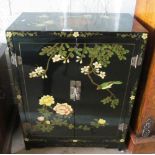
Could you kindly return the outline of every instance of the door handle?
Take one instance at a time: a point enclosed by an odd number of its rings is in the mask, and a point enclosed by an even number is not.
[[[75,81],[71,80],[70,83],[70,99],[74,101],[79,100],[80,100],[81,88],[81,81]]]

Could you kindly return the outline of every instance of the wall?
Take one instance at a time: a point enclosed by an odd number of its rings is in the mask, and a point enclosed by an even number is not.
[[[125,13],[130,13],[132,16],[134,13],[134,11],[136,0],[87,0],[0,0],[0,25],[1,23],[0,30],[0,42],[5,42],[5,30],[16,17],[22,12],[63,12],[67,11],[72,12],[100,12],[104,13],[105,11],[115,13],[120,13],[118,12]]]

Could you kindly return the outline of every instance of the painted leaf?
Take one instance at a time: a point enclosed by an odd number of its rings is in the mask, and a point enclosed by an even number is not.
[[[122,82],[120,81],[108,81],[110,82],[105,82],[101,84],[97,87],[98,91],[100,89],[104,90],[112,87],[112,85],[116,84],[119,85],[117,84],[122,84]]]

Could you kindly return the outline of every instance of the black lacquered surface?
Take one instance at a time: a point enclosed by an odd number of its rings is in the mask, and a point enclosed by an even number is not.
[[[91,13],[87,14],[83,13],[22,13],[16,20],[8,29],[11,31],[87,31],[112,32],[130,32],[132,31],[133,21],[133,17],[129,14],[124,13],[120,14],[111,14]]]

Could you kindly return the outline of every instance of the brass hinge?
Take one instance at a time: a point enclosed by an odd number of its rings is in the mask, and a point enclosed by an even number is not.
[[[134,66],[132,67],[137,68],[137,66],[141,66],[142,64],[142,58],[141,54],[139,55],[133,56],[131,59],[131,66]]]
[[[120,123],[118,126],[118,130],[122,131],[122,132],[126,130],[128,126],[128,125],[124,123]]]

